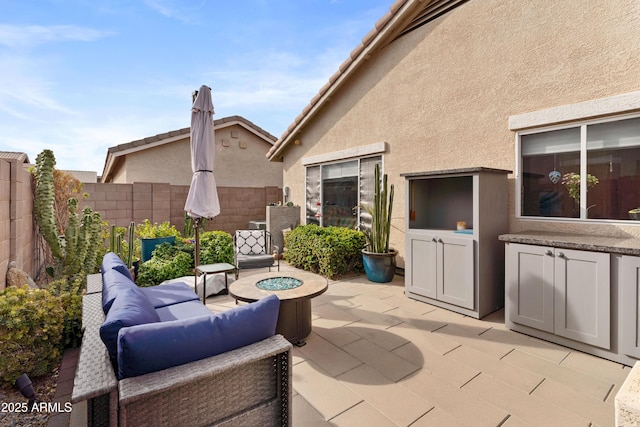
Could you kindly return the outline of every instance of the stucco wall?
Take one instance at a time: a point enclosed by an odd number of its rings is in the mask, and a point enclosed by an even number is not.
[[[614,2],[561,0],[531,2],[506,0],[471,0],[452,11],[397,40],[372,56],[331,99],[321,112],[293,139],[300,139],[300,146],[290,145],[284,153],[284,185],[290,187],[292,200],[298,204],[304,201],[304,169],[301,158],[382,141],[387,142],[389,148],[383,159],[384,169],[397,189],[391,243],[403,252],[404,244],[405,188],[400,173],[474,166],[482,166],[513,170],[515,165],[514,134],[508,127],[508,116],[640,90],[640,1],[628,0]],[[511,230],[546,229],[604,234],[630,234],[640,237],[640,227],[623,224],[589,224],[516,220],[514,212],[514,184],[511,178],[509,205]]]
[[[191,164],[189,138],[180,140],[135,152],[127,154],[123,169],[126,170],[126,183],[141,182],[170,182],[176,185],[189,185],[191,178]]]
[[[231,125],[216,131],[216,156],[214,166],[214,171],[217,185],[223,187],[243,187],[282,186],[282,163],[267,162],[265,155],[271,145],[245,128],[239,125]],[[190,143],[188,138],[140,151],[127,154],[123,170],[113,182],[169,182],[176,185],[189,185],[192,177]]]

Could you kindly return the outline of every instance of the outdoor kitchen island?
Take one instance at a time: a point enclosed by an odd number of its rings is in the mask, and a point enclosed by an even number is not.
[[[640,358],[640,239],[632,237],[614,237],[527,231],[519,233],[500,235],[499,240],[506,242],[506,269],[505,324],[510,329],[581,351],[631,366]]]

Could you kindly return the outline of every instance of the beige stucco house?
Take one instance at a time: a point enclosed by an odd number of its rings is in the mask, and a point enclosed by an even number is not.
[[[269,160],[283,162],[284,186],[290,187],[290,200],[305,205],[300,222],[321,222],[326,225],[360,221],[347,211],[365,198],[374,163],[381,163],[396,191],[391,242],[400,252],[399,264],[403,263],[410,197],[405,174],[463,168],[481,167],[508,170],[506,231],[543,230],[599,235],[640,237],[640,223],[630,220],[627,211],[640,205],[640,2],[633,0],[606,2],[591,0],[516,1],[510,0],[397,0],[267,153]],[[600,182],[582,193],[582,201],[571,198],[562,177],[570,173],[586,175],[596,176]]]
[[[168,183],[174,185],[190,185],[192,176],[190,142],[190,127],[164,133],[108,148],[101,183],[131,183],[136,182],[159,183]],[[214,126],[216,146],[216,154],[214,171],[217,185],[221,187],[282,187],[282,163],[267,162],[265,155],[277,138],[243,117],[232,116],[214,120]]]

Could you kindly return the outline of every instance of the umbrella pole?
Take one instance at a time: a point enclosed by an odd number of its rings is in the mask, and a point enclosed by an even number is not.
[[[195,263],[195,267],[199,266],[200,264],[200,247],[199,236],[200,218],[196,218],[192,221],[194,221],[195,231],[195,257],[194,261]]]

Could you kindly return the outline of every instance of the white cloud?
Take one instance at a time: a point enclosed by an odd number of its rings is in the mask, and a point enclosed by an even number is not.
[[[144,0],[144,4],[151,9],[164,16],[171,19],[174,19],[187,24],[192,24],[200,22],[200,17],[196,12],[202,8],[207,1],[202,1],[199,5],[191,6],[184,6],[190,4],[190,2],[185,2],[181,0]]]
[[[65,41],[76,41],[91,42],[114,34],[111,32],[98,30],[90,28],[72,25],[40,26],[42,25],[16,25],[0,24],[0,44],[13,48],[21,48],[54,42]]]

